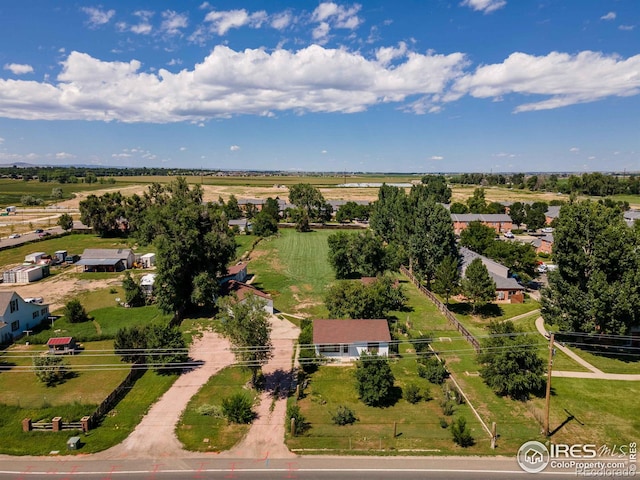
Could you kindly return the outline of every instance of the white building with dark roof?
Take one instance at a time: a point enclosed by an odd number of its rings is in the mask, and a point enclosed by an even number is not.
[[[5,344],[10,343],[15,339],[21,336],[26,332],[34,328],[49,317],[49,306],[45,304],[41,304],[27,303],[19,294],[14,291],[0,292],[0,343]]]

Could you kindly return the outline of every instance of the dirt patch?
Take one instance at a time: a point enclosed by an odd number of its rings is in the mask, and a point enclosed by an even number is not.
[[[16,284],[0,284],[0,291],[16,291],[22,298],[33,297],[42,297],[45,304],[49,304],[49,311],[52,312],[63,307],[67,300],[79,293],[107,288],[113,286],[120,286],[123,279],[119,277],[110,279],[96,280],[88,280],[75,277],[70,274],[75,272],[68,271],[59,274],[54,277],[42,281],[24,285]]]

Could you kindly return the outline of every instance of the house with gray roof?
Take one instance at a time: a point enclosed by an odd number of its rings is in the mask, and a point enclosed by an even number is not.
[[[6,344],[11,343],[15,339],[21,336],[38,325],[49,317],[49,306],[45,304],[27,303],[19,294],[14,291],[0,292],[0,344]]]
[[[487,269],[496,286],[496,301],[506,303],[524,303],[524,287],[518,283],[516,279],[510,276],[508,267],[475,252],[465,247],[460,247],[459,251],[462,258],[461,267],[461,276],[464,276],[467,268],[472,261],[479,258]]]
[[[135,255],[131,249],[85,249],[80,260],[75,264],[83,267],[83,271],[88,272],[118,272],[123,270],[132,268],[135,259]]]

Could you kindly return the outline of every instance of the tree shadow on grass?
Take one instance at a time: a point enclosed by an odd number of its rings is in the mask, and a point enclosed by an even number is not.
[[[265,389],[273,398],[280,399],[286,399],[289,395],[289,391],[293,383],[293,375],[291,371],[287,371],[280,369],[278,369],[273,372],[268,373],[264,375]]]

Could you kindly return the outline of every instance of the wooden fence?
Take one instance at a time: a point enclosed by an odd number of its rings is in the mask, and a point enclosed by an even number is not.
[[[479,341],[468,331],[464,325],[462,325],[452,312],[448,309],[446,305],[439,300],[434,294],[421,284],[415,276],[405,267],[401,265],[400,272],[406,276],[425,296],[431,300],[447,319],[462,335],[474,348],[478,353],[481,348]]]
[[[127,390],[129,390],[136,380],[142,376],[146,369],[138,367],[134,364],[126,377],[102,402],[91,415],[91,422],[93,426],[109,411],[113,408],[114,405],[124,397]]]

